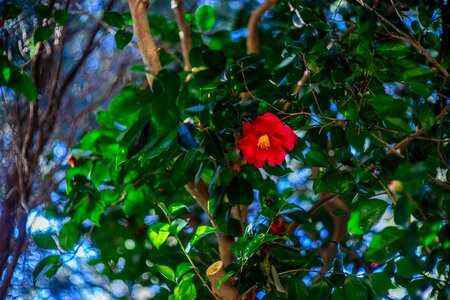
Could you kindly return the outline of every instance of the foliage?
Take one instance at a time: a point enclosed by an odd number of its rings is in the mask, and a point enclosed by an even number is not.
[[[72,150],[74,166],[66,172],[66,199],[60,219],[68,219],[56,238],[61,251],[72,251],[82,239],[89,237],[102,254],[90,263],[104,265],[103,273],[110,278],[147,285],[157,282],[166,286],[155,299],[210,299],[212,288],[204,275],[207,267],[220,258],[216,245],[220,232],[236,241],[233,246],[234,261],[226,267],[227,279],[242,294],[252,289],[265,299],[306,299],[308,294],[321,299],[376,299],[394,295],[393,289],[403,289],[412,299],[427,294],[446,300],[449,294],[449,186],[447,173],[450,153],[448,108],[450,52],[444,50],[448,42],[439,38],[448,27],[442,20],[447,10],[441,9],[439,0],[423,3],[416,1],[385,3],[297,0],[278,2],[261,27],[261,53],[247,56],[242,39],[230,40],[230,31],[213,31],[217,13],[210,7],[202,5],[194,16],[187,16],[194,44],[189,54],[192,71],[181,71],[179,52],[176,59],[161,59],[165,69],[154,75],[152,89],[141,89],[136,83],[123,88],[111,102],[109,109],[98,114],[99,128],[87,133]],[[259,169],[245,163],[237,148],[244,123],[268,112],[275,114],[300,137],[288,159],[278,166]],[[103,16],[106,23],[119,29],[115,35],[117,48],[123,49],[131,40],[128,12],[114,12]],[[160,16],[150,16],[153,35],[176,48],[180,40],[165,35],[173,30],[173,24]],[[63,262],[56,256],[48,256],[37,266],[35,274],[52,276]],[[207,191],[209,198],[204,211],[186,190],[185,185]],[[30,100],[36,99],[36,91],[11,83],[11,88],[22,93]],[[55,246],[53,240],[43,236],[34,237],[38,245],[52,250]],[[10,66],[11,76],[3,73],[2,84],[14,78],[30,79]],[[285,221],[284,230],[271,230],[275,219]],[[235,213],[250,208],[250,217],[244,221]],[[402,181],[402,190],[390,189],[389,181]],[[47,29],[41,26],[36,42],[47,38]]]

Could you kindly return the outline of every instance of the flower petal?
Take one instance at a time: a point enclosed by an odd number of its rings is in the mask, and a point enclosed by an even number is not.
[[[276,166],[274,165],[279,164],[283,163],[284,160],[287,153],[286,152],[282,147],[281,145],[276,145],[270,149],[270,155],[269,155],[267,160],[269,165],[272,166]]]

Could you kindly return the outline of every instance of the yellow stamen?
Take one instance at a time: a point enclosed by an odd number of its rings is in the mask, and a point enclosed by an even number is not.
[[[269,138],[267,134],[263,135],[258,139],[258,141],[257,146],[262,149],[264,150],[269,148],[270,146],[270,142]]]

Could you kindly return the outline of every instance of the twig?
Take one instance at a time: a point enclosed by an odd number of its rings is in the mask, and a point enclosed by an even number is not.
[[[400,149],[406,146],[410,143],[416,138],[426,132],[423,128],[421,128],[417,130],[413,134],[409,135],[386,152],[388,155],[395,152]],[[442,110],[438,116],[436,116],[436,120],[440,121],[444,118],[447,113],[447,111],[450,107],[450,104],[447,104]]]
[[[392,33],[388,32],[389,36],[395,38],[411,45],[417,49],[421,53],[425,56],[425,58],[433,64],[446,78],[450,76],[447,70],[433,57],[431,55],[426,49],[422,46],[410,35],[404,32],[391,22],[379,13],[373,8],[368,5],[362,0],[357,0],[357,2],[370,11],[375,13],[380,19],[394,29],[399,35]]]

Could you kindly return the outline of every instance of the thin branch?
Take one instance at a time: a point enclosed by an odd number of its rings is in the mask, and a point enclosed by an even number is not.
[[[148,65],[148,69],[151,74],[146,74],[147,80],[151,87],[153,80],[152,75],[156,75],[162,69],[159,55],[159,51],[156,46],[150,31],[150,26],[148,20],[148,16],[149,0],[130,0],[128,1],[133,21],[133,27],[134,31],[138,44],[142,57],[144,64]]]
[[[249,20],[248,27],[248,35],[246,43],[247,49],[247,54],[255,54],[260,52],[260,46],[259,25],[262,17],[265,12],[270,9],[276,4],[276,0],[267,0],[253,11]]]
[[[189,58],[189,53],[192,47],[192,44],[189,24],[186,21],[184,16],[185,14],[185,9],[182,0],[171,0],[171,6],[175,16],[176,23],[180,31],[179,33],[182,52],[183,57],[184,61],[184,70],[188,72],[191,68]]]
[[[406,146],[419,136],[425,133],[426,131],[422,128],[421,128],[417,130],[413,134],[409,135],[386,152],[387,155],[397,152],[397,150],[404,148]],[[450,104],[447,104],[442,110],[438,116],[436,116],[436,120],[440,121],[444,118],[447,113],[447,110],[450,109]]]
[[[12,259],[8,266],[7,270],[1,284],[0,289],[0,299],[5,299],[10,285],[13,274],[26,241],[26,232],[25,228],[26,220],[26,216],[22,213],[18,218],[17,223],[18,221],[19,233],[16,242],[14,245],[14,249]]]
[[[373,8],[368,5],[362,0],[357,0],[357,2],[370,11],[375,13],[380,19],[394,29],[399,35],[389,32],[388,33],[390,37],[397,39],[409,44],[417,49],[421,54],[425,56],[425,58],[443,74],[447,79],[450,75],[446,69],[433,57],[431,55],[428,51],[415,40],[414,37],[404,32],[391,22],[388,20]]]

